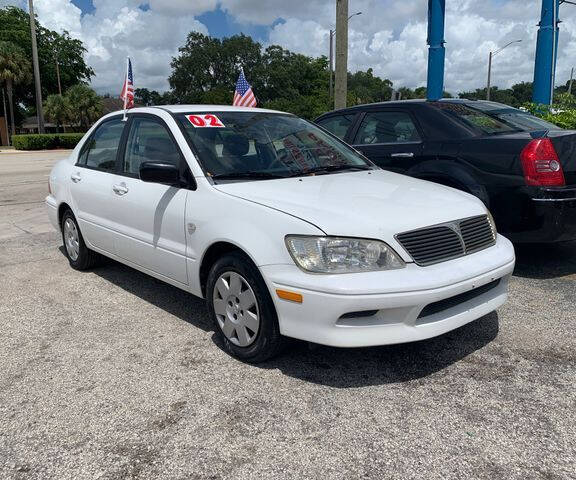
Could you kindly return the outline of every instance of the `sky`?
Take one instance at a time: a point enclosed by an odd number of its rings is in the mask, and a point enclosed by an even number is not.
[[[328,55],[330,30],[335,24],[335,0],[33,0],[37,16],[44,26],[57,31],[68,30],[73,37],[81,39],[88,50],[86,60],[96,73],[91,85],[100,93],[118,94],[122,84],[127,54],[132,58],[136,88],[143,87],[163,91],[169,88],[170,62],[184,43],[189,32],[196,31],[218,37],[243,33],[250,35],[264,46],[278,44],[287,49],[313,56]],[[486,85],[488,53],[513,40],[522,40],[496,55],[493,62],[492,84],[504,89],[519,81],[532,81],[537,28],[541,0],[446,0],[446,52],[445,89],[453,94]],[[393,81],[395,87],[416,87],[425,85],[427,64],[427,2],[423,0],[349,0],[349,14],[362,11],[349,22],[349,67],[351,71],[373,69],[375,74]],[[560,10],[560,30],[556,84],[563,84],[568,80],[571,68],[576,62],[570,53],[576,51],[576,7],[565,3]],[[27,0],[0,0],[0,6],[11,4],[27,8]]]

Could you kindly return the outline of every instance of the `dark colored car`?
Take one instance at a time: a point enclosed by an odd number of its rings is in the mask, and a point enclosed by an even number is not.
[[[438,101],[413,100],[363,105],[326,113],[317,119],[316,123],[353,146],[371,160],[384,169],[439,183],[468,192],[480,198],[492,212],[500,232],[516,242],[535,243],[568,241],[576,239],[576,131],[565,130],[521,110],[493,102],[458,99],[447,99]]]

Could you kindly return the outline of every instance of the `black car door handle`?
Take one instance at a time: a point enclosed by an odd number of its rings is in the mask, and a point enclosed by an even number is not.
[[[412,158],[414,157],[414,153],[412,152],[396,152],[398,153],[393,153],[389,156],[396,158]]]

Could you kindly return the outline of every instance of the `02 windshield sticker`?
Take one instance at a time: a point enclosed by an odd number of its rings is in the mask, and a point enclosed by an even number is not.
[[[186,117],[192,125],[196,128],[224,128],[225,126],[217,116],[213,114],[194,114],[192,115],[186,115]]]

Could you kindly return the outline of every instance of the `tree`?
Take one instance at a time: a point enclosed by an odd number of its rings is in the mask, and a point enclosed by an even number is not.
[[[70,120],[71,112],[70,104],[67,97],[57,94],[47,96],[44,108],[45,114],[48,119],[56,124],[58,129],[62,125],[65,132],[65,123]]]
[[[95,91],[86,85],[82,84],[78,84],[68,89],[65,95],[70,107],[70,116],[71,120],[80,125],[86,131],[90,124],[97,120],[102,115],[102,103],[100,98]]]
[[[58,93],[56,66],[56,61],[58,61],[61,83],[63,91],[76,84],[90,80],[94,73],[92,69],[85,64],[84,55],[86,50],[80,40],[72,39],[66,31],[59,33],[46,29],[36,19],[36,27],[39,63],[42,82],[42,94],[44,98],[53,93]],[[7,41],[15,44],[23,50],[27,59],[32,58],[29,15],[25,10],[15,7],[0,8],[0,41]],[[35,105],[33,77],[15,86],[14,93],[15,104],[22,104],[26,107]]]
[[[28,80],[30,76],[30,63],[27,59],[23,50],[13,43],[2,41],[0,44],[0,80],[4,82],[6,87],[9,105],[11,129],[12,136],[15,134],[14,108],[13,97],[13,87]]]
[[[247,71],[254,73],[261,60],[261,45],[244,35],[238,35],[220,40],[192,31],[188,36],[185,45],[179,49],[179,56],[172,59],[172,73],[168,80],[175,95],[182,103],[201,103],[206,93],[216,89],[232,89],[236,81],[241,67]]]

